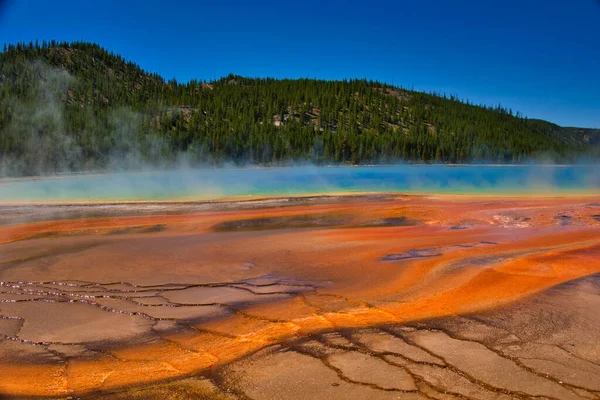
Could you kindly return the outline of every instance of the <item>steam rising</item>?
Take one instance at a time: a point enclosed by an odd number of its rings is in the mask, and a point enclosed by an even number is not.
[[[75,145],[73,139],[63,134],[65,125],[63,119],[62,104],[56,96],[62,91],[66,91],[73,79],[66,71],[47,68],[40,63],[36,63],[29,66],[29,73],[36,74],[43,68],[45,79],[37,81],[38,85],[31,89],[27,97],[32,100],[22,101],[11,98],[8,102],[12,111],[10,120],[3,133],[12,137],[17,143],[21,157],[13,157],[3,154],[1,159],[0,170],[2,176],[12,176],[33,173],[41,174],[51,162],[58,161],[60,170],[65,170],[72,161],[81,157],[80,149]]]
[[[16,156],[12,156],[0,148],[0,177],[39,176],[61,174],[84,171],[109,171],[140,170],[164,167],[167,163],[171,164],[180,158],[185,159],[185,154],[172,154],[166,142],[161,138],[151,133],[141,131],[142,115],[124,107],[110,111],[106,118],[95,116],[90,117],[93,130],[102,134],[83,137],[76,132],[67,133],[65,102],[73,95],[68,88],[75,83],[75,79],[66,70],[51,67],[39,61],[29,63],[26,67],[27,73],[35,77],[33,86],[26,89],[25,96],[8,98],[9,110],[9,121],[0,134],[9,138],[16,147]],[[86,141],[85,150],[77,141]]]

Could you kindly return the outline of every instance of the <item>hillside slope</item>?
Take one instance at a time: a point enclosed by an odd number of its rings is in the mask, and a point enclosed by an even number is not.
[[[328,81],[309,79],[254,79],[231,75],[213,82],[192,81],[182,84],[148,72],[93,43],[39,43],[6,46],[0,57],[0,175],[30,175],[56,172],[136,167],[143,163],[162,165],[173,163],[185,155],[186,162],[209,164],[233,163],[270,165],[306,161],[318,163],[385,163],[397,161],[459,163],[476,161],[510,163],[539,159],[568,162],[584,157],[598,158],[600,144],[600,130],[563,128],[545,121],[524,119],[501,107],[485,108],[442,96],[405,90],[366,80]]]

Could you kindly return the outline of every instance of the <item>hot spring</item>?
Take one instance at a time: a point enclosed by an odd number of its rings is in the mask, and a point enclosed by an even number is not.
[[[459,166],[425,165],[411,166],[393,166],[260,168],[234,169],[188,169],[126,173],[75,175],[0,180],[0,202],[5,203],[105,202],[116,201],[174,201],[213,200],[228,197],[265,196],[289,196],[381,192],[416,194],[557,196],[570,195],[600,194],[600,166],[489,166],[481,165]]]

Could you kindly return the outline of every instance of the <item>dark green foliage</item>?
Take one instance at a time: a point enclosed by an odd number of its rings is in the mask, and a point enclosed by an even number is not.
[[[471,105],[450,97],[409,91],[366,80],[343,81],[254,79],[231,75],[213,82],[192,81],[182,84],[147,73],[134,64],[91,43],[44,43],[40,45],[28,44],[9,45],[0,56],[0,163],[4,174],[14,175],[137,166],[142,163],[161,165],[172,163],[183,153],[190,163],[282,164],[306,161],[318,163],[387,163],[401,160],[415,162],[462,163],[477,161],[507,163],[524,162],[542,157],[547,161],[570,162],[582,156],[598,158],[600,131],[561,127],[542,121],[524,119],[501,107],[489,108]]]

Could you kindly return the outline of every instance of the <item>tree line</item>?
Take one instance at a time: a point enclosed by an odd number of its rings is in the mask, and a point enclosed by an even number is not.
[[[473,162],[518,163],[539,159],[564,163],[586,156],[597,160],[599,146],[594,146],[560,127],[543,121],[532,121],[500,106],[492,107],[477,106],[450,96],[412,91],[365,79],[342,80],[250,78],[232,75],[210,82],[195,80],[183,83],[146,72],[135,64],[92,43],[41,42],[5,45],[0,57],[0,162],[4,176],[101,169],[113,166],[132,167],[142,164],[170,165],[183,156],[191,164],[221,165],[225,163],[275,165],[309,161],[318,164],[341,163],[351,164],[404,162],[467,163]]]

